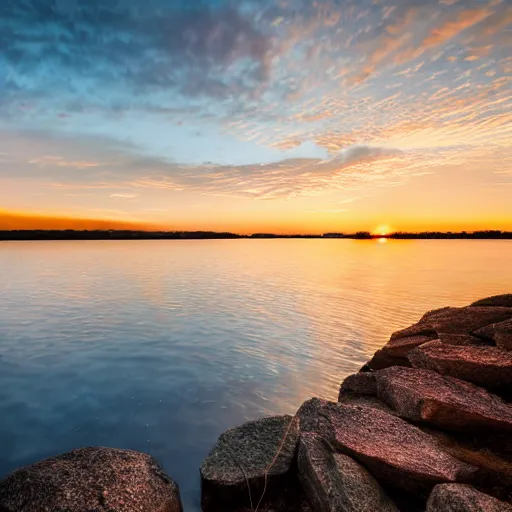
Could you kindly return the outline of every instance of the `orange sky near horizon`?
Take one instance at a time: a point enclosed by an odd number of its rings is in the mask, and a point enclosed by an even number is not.
[[[499,219],[457,223],[440,221],[433,223],[426,221],[417,221],[413,223],[401,222],[397,219],[394,223],[380,224],[373,224],[369,222],[353,225],[349,228],[327,222],[309,223],[299,227],[293,221],[288,224],[278,222],[265,224],[249,223],[245,225],[237,220],[223,225],[215,222],[194,224],[164,224],[133,222],[110,219],[67,217],[63,215],[48,215],[32,214],[28,212],[12,212],[0,210],[0,230],[64,230],[68,229],[81,230],[135,230],[150,231],[154,230],[175,231],[211,231],[222,232],[227,231],[240,234],[249,234],[263,232],[282,234],[321,234],[329,232],[342,232],[369,231],[374,234],[385,234],[400,231],[416,232],[425,231],[472,231],[494,229],[505,231],[512,230],[512,222],[505,222]]]

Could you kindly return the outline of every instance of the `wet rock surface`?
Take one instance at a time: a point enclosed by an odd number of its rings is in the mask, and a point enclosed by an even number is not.
[[[35,464],[18,469],[6,479],[0,482],[0,509],[9,512],[89,512],[93,511],[140,512],[182,512],[179,489],[172,479],[165,474],[155,460],[147,454],[132,451],[98,447],[91,447],[74,450],[59,456],[43,460]]]

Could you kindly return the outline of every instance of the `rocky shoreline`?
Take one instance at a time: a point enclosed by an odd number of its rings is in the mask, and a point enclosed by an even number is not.
[[[352,512],[395,511],[512,512],[512,293],[483,299],[463,308],[443,308],[426,313],[417,323],[392,335],[388,343],[357,373],[346,378],[341,385],[337,403],[314,398],[305,402],[294,416],[276,416],[252,421],[223,433],[201,466],[202,505],[204,512]],[[0,483],[0,512],[75,512],[108,511],[180,512],[182,507],[177,486],[148,454],[105,448],[84,448],[19,469]]]

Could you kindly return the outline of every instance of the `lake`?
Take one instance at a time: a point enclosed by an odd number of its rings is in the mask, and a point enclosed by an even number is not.
[[[143,241],[0,242],[0,478],[21,465],[80,446],[103,445],[151,452],[180,486],[186,512],[199,510],[199,465],[221,431],[264,414],[293,413],[302,402],[313,395],[335,400],[341,380],[364,364],[394,331],[416,321],[427,310],[447,305],[462,306],[482,297],[512,291],[512,241],[469,240],[369,241],[330,239],[293,239],[243,240]]]

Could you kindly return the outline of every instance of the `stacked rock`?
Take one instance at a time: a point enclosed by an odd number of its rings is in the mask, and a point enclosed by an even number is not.
[[[346,378],[341,386],[337,403],[313,398],[304,403],[294,417],[280,416],[251,422],[224,433],[201,467],[203,508],[206,512],[251,511],[373,512],[378,511],[476,512],[481,511],[512,511],[512,303],[512,294],[487,298],[462,308],[444,308],[426,313],[417,323],[392,335],[388,343],[357,373]]]

